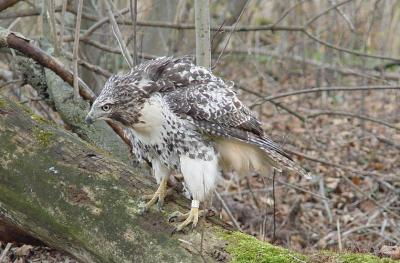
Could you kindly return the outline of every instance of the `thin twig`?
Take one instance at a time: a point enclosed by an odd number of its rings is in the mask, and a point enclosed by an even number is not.
[[[11,30],[20,22],[21,18],[22,17],[19,17],[13,21],[8,27],[8,28],[6,29]]]
[[[315,197],[327,201],[325,202],[329,202],[329,199],[326,197],[321,195],[308,190],[302,188],[296,185],[288,183],[282,180],[276,180],[278,183],[282,184],[291,188],[302,192],[307,193]]]
[[[111,24],[113,32],[116,38],[120,48],[122,52],[122,54],[126,61],[129,67],[132,68],[134,64],[132,57],[127,48],[122,36],[121,32],[115,19],[110,4],[108,0],[104,0],[104,1],[108,14]]]
[[[216,191],[214,191],[214,193],[218,199],[221,203],[224,209],[233,223],[237,230],[243,232],[239,224],[233,215],[230,209],[219,193]]]
[[[136,65],[138,61],[137,58],[137,32],[136,28],[137,20],[137,0],[130,0],[130,9],[132,22],[132,26],[133,32],[132,31],[133,37],[132,43],[133,47],[133,60],[134,66]]]
[[[393,80],[397,81],[400,79],[400,75],[396,73],[387,72],[383,75],[377,72],[376,73],[376,69],[370,69],[362,68],[363,71],[356,70],[352,68],[347,68],[339,65],[337,66],[332,64],[322,63],[315,60],[305,59],[302,57],[294,55],[287,55],[276,52],[258,48],[250,48],[242,49],[235,48],[231,49],[228,49],[227,52],[232,53],[244,54],[249,55],[247,54],[263,55],[272,57],[276,58],[280,60],[290,60],[302,63],[306,63],[319,69],[327,69],[338,72],[344,75],[352,75],[370,78],[371,79],[383,81],[387,80]],[[392,63],[397,63],[396,61]]]
[[[369,121],[375,123],[400,131],[400,128],[394,125],[384,121],[378,119],[363,115],[352,113],[341,111],[340,111],[321,110],[321,111],[316,112],[307,116],[307,118],[313,118],[324,115],[331,115],[347,117],[356,118],[363,120]]]
[[[273,101],[270,101],[273,105],[291,114],[303,122],[307,119],[306,118],[293,110],[286,106],[281,103]],[[256,96],[260,98],[265,98],[262,95],[254,91],[238,85],[235,86],[235,87],[246,92]],[[253,107],[258,106],[254,104],[250,106],[250,109],[255,108]]]
[[[102,75],[107,78],[108,78],[113,74],[107,70],[96,65],[92,64],[87,61],[84,60],[80,58],[78,60],[78,64],[98,74]],[[73,55],[69,52],[65,52],[66,57],[70,59],[72,59]]]
[[[276,169],[273,168],[272,186],[272,190],[273,206],[273,235],[272,242],[275,242],[276,238],[276,207],[275,190],[275,183]]]
[[[65,15],[67,7],[67,4],[68,0],[63,0],[62,3],[61,19],[60,32],[59,40],[60,42],[60,47],[62,50],[63,45],[63,41],[65,26]]]
[[[4,261],[8,252],[10,249],[12,245],[12,243],[7,243],[6,247],[5,248],[0,256],[0,263],[4,263],[3,262],[5,263],[5,261]]]
[[[309,0],[302,0],[294,4],[285,11],[272,25],[275,26],[277,25],[290,13],[300,5]]]
[[[325,209],[327,213],[329,223],[332,223],[333,221],[331,209],[329,203],[328,204],[325,192],[324,180],[323,176],[321,176],[319,182],[319,187],[321,196],[326,197],[322,199],[320,200],[323,202]]]
[[[326,14],[332,10],[337,8],[338,7],[354,0],[346,0],[341,2],[340,2],[324,10],[316,15],[310,19],[305,23],[304,28],[306,28],[308,27],[314,22],[322,16]]]
[[[254,103],[252,106],[256,105],[260,105],[261,103],[278,99],[291,96],[302,94],[319,92],[324,91],[350,91],[371,90],[393,90],[400,89],[400,86],[399,86],[378,85],[374,86],[365,86],[345,87],[347,86],[339,87],[326,87],[314,88],[299,90],[291,91],[278,94],[264,97],[259,101]]]
[[[247,0],[240,13],[236,21],[230,31],[227,39],[225,43],[224,47],[220,53],[216,61],[212,67],[210,68],[213,69],[214,69],[218,63],[222,56],[224,52],[228,45],[232,35],[238,24],[239,23],[242,16],[247,7],[249,2],[251,1]]]
[[[9,85],[14,84],[20,82],[24,81],[22,80],[24,79],[14,79],[16,80],[11,80],[2,84],[0,84],[0,90],[5,87]]]
[[[347,53],[358,56],[385,60],[400,61],[400,58],[377,55],[369,54],[350,49],[341,47],[328,42],[323,40],[319,38],[307,31],[308,30],[302,29],[304,30],[301,30],[306,36],[315,41],[323,45],[332,49],[333,49]]]
[[[114,48],[103,44],[97,41],[90,39],[85,38],[80,40],[80,41],[84,43],[92,46],[104,51],[117,54],[122,54],[122,51],[118,48]],[[153,59],[157,58],[157,56],[149,54],[147,54],[140,52],[142,53],[138,53],[138,57],[146,59]]]
[[[47,14],[50,27],[51,39],[53,41],[54,45],[54,54],[57,56],[61,55],[60,54],[60,48],[61,42],[59,38],[57,36],[56,21],[55,14],[55,10],[54,1],[50,0],[45,0],[47,1],[46,5],[47,9],[46,11]]]
[[[348,25],[350,29],[350,31],[354,33],[355,32],[355,28],[349,17],[337,6],[335,8],[339,14],[343,17],[345,21]],[[328,1],[332,4],[335,4],[335,1],[334,0],[330,0]]]
[[[330,162],[326,160],[310,156],[292,149],[285,147],[284,150],[291,154],[293,154],[308,160],[311,161],[320,163],[329,166],[338,168],[342,170],[344,170],[357,174],[367,175],[371,175],[379,177],[384,177],[385,175],[384,174],[373,171],[369,171],[359,170],[343,165]]]
[[[341,236],[340,221],[338,217],[337,219],[337,223],[336,221],[337,225],[336,223],[337,227],[337,232],[338,246],[339,252],[342,252],[343,247],[342,246],[342,240]]]
[[[361,189],[356,185],[353,182],[353,181],[346,176],[342,174],[339,175],[346,180],[353,189],[354,189],[363,196],[371,201],[376,206],[380,208],[390,214],[397,219],[400,219],[400,214],[397,213],[393,211],[385,206],[381,204],[373,198],[367,194]]]
[[[79,0],[78,5],[78,12],[76,18],[75,34],[73,50],[73,71],[74,77],[73,81],[74,95],[74,100],[78,100],[79,96],[78,75],[78,54],[79,42],[80,32],[81,20],[82,14],[83,0]]]

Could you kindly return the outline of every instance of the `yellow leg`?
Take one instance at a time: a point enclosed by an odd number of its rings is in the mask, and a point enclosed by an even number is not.
[[[199,210],[199,203],[196,199],[192,201],[192,206],[190,211],[186,213],[182,213],[178,211],[175,212],[170,215],[169,220],[170,222],[177,221],[184,221],[176,227],[173,232],[173,233],[182,231],[184,228],[190,224],[192,224],[192,228],[195,228],[198,222],[199,218],[204,212],[204,210]]]
[[[157,206],[159,210],[161,210],[164,203],[164,200],[167,194],[167,188],[168,176],[165,176],[160,183],[160,184],[157,190],[154,194],[155,195],[146,195],[142,197],[142,199],[147,200],[149,200],[145,205],[142,210],[142,213],[147,212],[151,206],[153,206],[157,201]]]

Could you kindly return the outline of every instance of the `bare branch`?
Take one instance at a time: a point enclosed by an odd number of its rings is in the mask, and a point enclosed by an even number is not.
[[[265,97],[259,101],[254,103],[253,106],[258,105],[264,102],[270,101],[286,97],[302,94],[319,92],[324,91],[350,91],[371,90],[395,90],[400,89],[400,86],[392,86],[378,85],[376,86],[367,86],[345,87],[330,87],[312,88],[308,89],[291,91],[270,96]]]
[[[341,2],[340,2],[324,10],[316,15],[310,19],[305,23],[304,28],[307,28],[314,22],[322,16],[326,14],[332,10],[337,8],[338,7],[354,0],[346,0]]]
[[[74,78],[73,82],[74,92],[74,98],[78,100],[79,95],[78,78],[78,57],[79,39],[80,35],[81,17],[83,4],[83,0],[79,0],[78,5],[78,13],[76,19],[75,35],[74,39],[73,54],[73,70]]]
[[[67,7],[67,0],[63,0],[62,4],[61,19],[61,24],[59,40],[60,42],[60,47],[62,50],[63,45],[63,41],[65,25],[65,15]]]
[[[121,49],[123,55],[126,61],[130,68],[132,68],[134,64],[133,60],[130,53],[129,52],[123,39],[122,35],[120,31],[117,23],[115,19],[109,2],[107,1],[109,0],[104,0],[104,1],[112,27],[114,34],[118,42]]]
[[[46,14],[48,17],[48,19],[50,27],[51,39],[54,45],[54,52],[57,57],[60,53],[60,47],[61,43],[59,38],[57,38],[56,21],[55,14],[55,10],[54,1],[48,0],[46,0]]]
[[[20,1],[18,0],[0,0],[0,12],[8,8],[13,6],[14,5]]]
[[[233,215],[229,207],[218,192],[216,191],[214,191],[214,193],[219,201],[220,201],[224,209],[228,215],[232,222],[236,228],[238,230],[242,232],[243,232],[239,224]]]
[[[118,54],[122,54],[122,51],[118,48],[116,48],[110,47],[99,42],[91,39],[83,38],[85,39],[81,39],[80,41],[97,48],[107,52]],[[150,54],[140,53],[139,52],[138,57],[146,59],[154,59],[158,57]]]
[[[278,24],[290,13],[300,5],[309,0],[300,0],[300,1],[294,4],[285,11],[273,24],[273,26],[276,26]]]
[[[400,58],[396,58],[384,56],[369,54],[357,51],[350,49],[344,48],[333,44],[323,40],[313,35],[306,30],[301,30],[303,33],[311,39],[323,45],[336,50],[351,54],[358,56],[373,58],[378,59],[389,60],[396,61],[400,61]]]
[[[346,112],[340,111],[321,110],[315,113],[308,115],[307,118],[315,118],[319,116],[326,115],[334,115],[339,116],[356,118],[372,122],[383,125],[390,128],[400,131],[400,128],[394,125],[384,121],[367,116],[363,115]]]
[[[224,46],[212,68],[212,69],[215,68],[222,56],[229,43],[230,40],[233,32],[237,26],[240,20],[240,19],[244,13],[247,7],[249,2],[251,1],[247,0],[245,4],[242,9],[240,14],[232,28],[232,29],[229,34]]]
[[[130,11],[131,15],[133,32],[132,31],[133,37],[132,43],[133,47],[133,59],[134,67],[137,63],[138,59],[137,53],[138,55],[137,48],[137,31],[136,27],[137,23],[137,0],[130,0]]]
[[[349,17],[338,7],[336,6],[335,8],[337,11],[344,19],[348,25],[351,31],[354,32],[355,32],[355,28]],[[330,3],[333,4],[336,2],[333,0],[329,0]]]

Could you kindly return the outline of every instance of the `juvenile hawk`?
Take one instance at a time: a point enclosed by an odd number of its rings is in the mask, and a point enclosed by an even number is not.
[[[146,210],[157,202],[160,207],[165,197],[168,178],[172,171],[182,173],[186,185],[192,196],[191,212],[177,216],[182,222],[177,228],[178,232],[191,223],[195,226],[198,221],[200,203],[216,186],[221,170],[228,171],[235,170],[242,174],[249,170],[264,172],[271,166],[276,168],[293,170],[304,176],[310,176],[307,172],[292,160],[280,147],[264,134],[261,124],[249,109],[237,97],[232,87],[206,69],[195,65],[191,58],[187,57],[180,58],[162,57],[138,65],[127,74],[112,76],[106,83],[101,93],[93,104],[86,118],[87,123],[91,123],[97,119],[110,119],[123,124],[134,148],[137,158],[150,160],[159,188],[145,207]]]

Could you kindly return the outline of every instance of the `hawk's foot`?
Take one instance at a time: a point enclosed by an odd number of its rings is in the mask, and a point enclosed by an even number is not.
[[[172,234],[182,231],[184,228],[190,224],[192,224],[192,228],[195,228],[198,222],[199,218],[199,216],[201,217],[204,212],[204,210],[199,210],[199,201],[195,200],[192,200],[192,206],[190,211],[186,213],[182,213],[178,211],[177,211],[173,213],[169,216],[169,222],[182,221],[184,221],[176,227],[173,231]]]
[[[162,179],[162,180],[156,192],[152,195],[146,195],[142,196],[143,201],[144,200],[149,200],[142,209],[141,214],[142,212],[142,214],[146,212],[157,202],[157,206],[159,210],[162,210],[162,207],[164,203],[165,197],[166,197],[168,192],[167,187],[168,178],[167,176]]]

